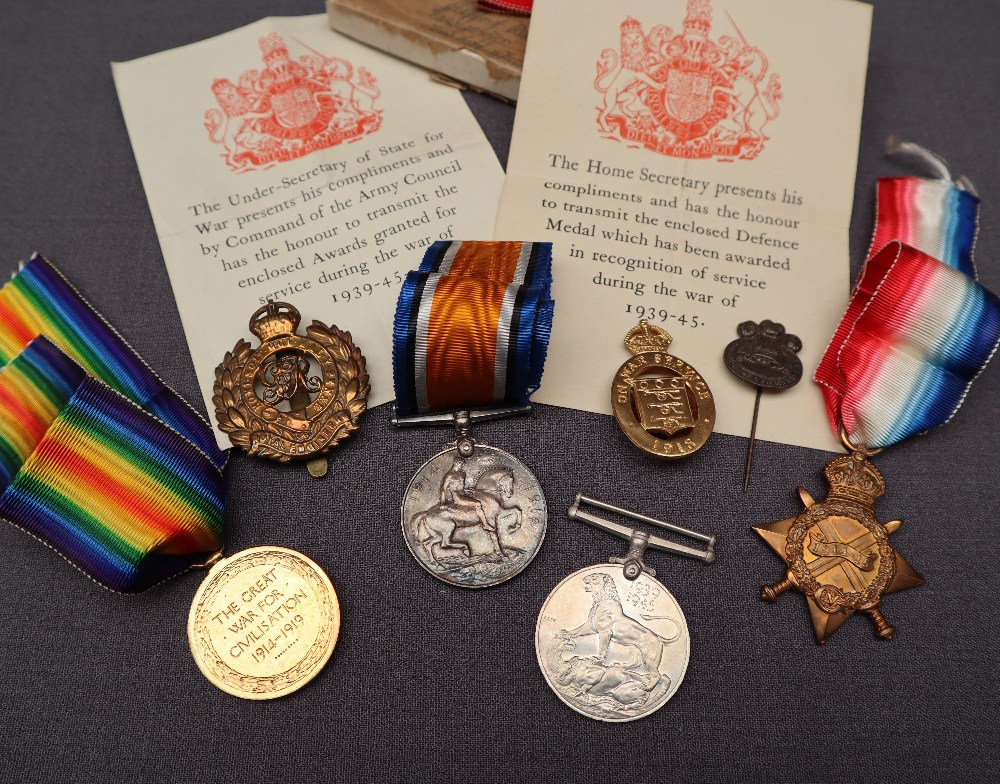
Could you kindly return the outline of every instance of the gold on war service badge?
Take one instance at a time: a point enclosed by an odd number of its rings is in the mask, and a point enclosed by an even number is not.
[[[326,472],[326,460],[322,456],[356,429],[370,389],[365,358],[353,343],[350,333],[314,320],[303,335],[295,334],[301,319],[297,310],[287,303],[270,301],[251,316],[249,328],[262,342],[255,350],[242,338],[217,368],[213,399],[219,427],[228,434],[233,444],[253,455],[280,461],[309,460],[309,472],[320,477]]]
[[[707,383],[693,367],[667,352],[673,339],[666,331],[643,320],[626,334],[625,345],[634,355],[616,373],[612,386],[612,406],[614,417],[630,441],[648,454],[664,458],[679,458],[695,452],[705,444],[712,432],[715,421],[714,399]]]
[[[773,585],[765,586],[761,592],[762,599],[772,602],[790,588],[796,588],[806,596],[817,641],[821,644],[856,611],[869,614],[879,638],[890,640],[896,630],[884,619],[879,604],[884,595],[923,584],[924,580],[893,547],[888,538],[903,524],[899,519],[882,524],[874,518],[874,502],[886,489],[881,472],[866,459],[874,453],[852,446],[852,454],[833,459],[823,469],[831,490],[825,500],[817,503],[803,487],[798,492],[806,508],[798,516],[774,522],[754,529],[788,565],[787,577]]]

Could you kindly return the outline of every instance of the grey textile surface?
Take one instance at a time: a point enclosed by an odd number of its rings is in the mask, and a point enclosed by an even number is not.
[[[539,475],[552,511],[548,537],[534,565],[495,590],[461,591],[441,584],[415,565],[400,536],[397,505],[410,474],[444,442],[445,431],[393,431],[385,405],[367,414],[361,434],[338,450],[326,480],[237,455],[230,466],[229,550],[272,542],[305,551],[329,572],[342,600],[344,626],[334,657],[315,682],[295,695],[264,704],[241,701],[218,691],[199,674],[187,648],[184,624],[199,575],[188,575],[139,596],[115,596],[85,579],[47,549],[10,526],[0,526],[0,782],[612,781],[884,782],[997,780],[998,753],[997,530],[1000,363],[993,362],[952,424],[887,451],[877,462],[890,484],[878,517],[907,519],[893,541],[928,580],[925,587],[891,596],[884,611],[900,631],[891,643],[876,640],[866,619],[852,619],[822,648],[814,643],[802,597],[789,594],[772,608],[757,599],[759,584],[779,578],[782,565],[748,528],[796,511],[796,483],[821,493],[825,453],[761,443],[751,493],[739,489],[745,440],[716,435],[702,451],[675,466],[656,463],[629,447],[610,418],[541,406],[532,419],[483,425],[479,436],[520,456]],[[196,401],[195,378],[107,64],[203,39],[270,15],[318,12],[318,0],[174,2],[6,0],[0,5],[0,255],[10,271],[33,250],[45,251],[172,387]],[[604,725],[573,713],[547,688],[534,660],[533,630],[540,603],[563,575],[620,551],[618,540],[569,522],[562,512],[578,489],[719,535],[719,559],[712,567],[655,554],[651,560],[684,609],[692,636],[692,658],[684,684],[672,701],[652,717],[626,725]],[[868,246],[876,177],[904,171],[880,155],[890,131],[934,149],[974,180],[984,201],[977,257],[982,282],[1000,292],[1000,153],[995,142],[1000,116],[1000,12],[995,1],[877,0],[851,239],[855,272]],[[514,109],[472,94],[468,101],[504,160]],[[581,383],[606,384],[613,368],[580,368]]]

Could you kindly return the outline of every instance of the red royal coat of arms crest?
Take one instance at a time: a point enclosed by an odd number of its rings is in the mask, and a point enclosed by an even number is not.
[[[767,138],[763,128],[779,115],[778,101],[782,98],[779,75],[768,74],[769,62],[761,49],[751,45],[727,13],[735,35],[724,35],[715,40],[711,39],[712,11],[710,0],[688,0],[682,31],[676,32],[666,25],[655,25],[646,36],[640,22],[630,17],[620,25],[620,50],[604,49],[597,64],[595,87],[604,96],[598,107],[598,130],[607,137],[632,142],[664,155],[685,158],[754,159],[763,149]]]
[[[381,93],[372,74],[364,68],[355,69],[349,61],[335,56],[327,56],[299,42],[309,52],[295,60],[291,59],[284,41],[276,32],[258,39],[265,68],[245,71],[236,83],[224,78],[213,80],[211,89],[219,106],[205,112],[205,126],[212,142],[223,146],[225,163],[234,171],[243,172],[304,156],[316,150],[332,147],[376,131],[381,125],[382,113],[374,104]]]

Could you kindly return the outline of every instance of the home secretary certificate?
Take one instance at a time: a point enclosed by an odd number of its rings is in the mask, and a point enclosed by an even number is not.
[[[722,354],[741,321],[777,320],[802,339],[801,360],[811,377],[842,313],[849,285],[848,231],[853,197],[871,18],[871,6],[847,0],[540,0],[533,11],[507,176],[495,236],[553,241],[556,312],[545,377],[536,401],[610,414],[610,383],[616,368],[630,356],[621,341],[642,317],[666,329],[675,338],[670,351],[699,368],[716,397],[718,432],[748,435],[755,390],[727,373]],[[801,446],[835,449],[817,386],[806,381],[761,406],[758,437]]]
[[[493,228],[503,172],[488,142],[458,91],[431,81],[426,72],[331,32],[324,16],[268,19],[208,40],[112,67],[116,86],[206,406],[210,413],[215,368],[246,330],[250,315],[270,299],[289,302],[300,311],[305,325],[316,319],[350,331],[367,359],[371,382],[370,406],[392,399],[391,324],[400,285],[407,271],[417,267],[427,245],[439,239],[488,237]],[[220,446],[229,446],[217,430]]]

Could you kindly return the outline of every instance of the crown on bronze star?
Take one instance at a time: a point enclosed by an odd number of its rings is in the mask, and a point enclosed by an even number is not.
[[[885,490],[885,481],[879,470],[865,459],[852,455],[846,455],[828,463],[824,469],[824,474],[830,487],[829,498],[839,498],[857,501],[867,506],[872,506],[877,498],[883,495]]]

